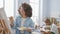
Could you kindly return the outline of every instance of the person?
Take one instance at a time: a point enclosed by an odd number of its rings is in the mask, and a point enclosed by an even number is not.
[[[15,20],[14,23],[14,27],[16,31],[16,33],[15,34],[32,34],[30,33],[33,31],[34,27],[34,23],[32,19],[31,20],[32,14],[32,9],[30,5],[26,3],[21,3],[23,4],[19,7],[18,11],[20,13],[18,14],[22,16],[18,16]],[[22,32],[22,31],[17,28],[18,27],[22,27],[22,26],[27,28],[28,29],[24,29],[23,32],[23,33]]]
[[[9,16],[9,21],[11,22],[10,24],[11,28],[14,24],[13,25],[14,19],[12,15],[10,18]]]
[[[15,17],[11,16],[9,18],[11,28],[12,32],[12,34],[15,34],[15,31],[13,27],[14,23],[14,18]]]
[[[51,24],[52,24],[49,19],[50,18],[46,18],[45,20],[44,18],[44,22],[42,22],[41,30],[42,34],[53,34],[50,32],[51,28]]]
[[[1,19],[3,24],[6,24],[3,26],[7,26],[5,28],[5,32],[7,28],[8,31],[9,30],[7,34],[9,33],[13,34],[11,32],[10,22],[7,17],[3,7],[1,8],[0,9],[0,19]]]
[[[55,22],[54,20],[54,23],[49,21],[51,20],[47,18],[47,19],[45,20],[46,26],[50,26],[50,30],[52,34],[58,34],[58,30]]]
[[[48,17],[45,21],[46,26],[45,24],[45,30],[52,30],[51,29],[51,24],[52,24],[49,19]],[[50,31],[48,31],[48,32],[49,32]]]
[[[57,25],[55,24],[57,24],[57,20],[55,18],[51,18],[52,22],[52,24],[51,31],[55,33],[55,34],[59,34]]]

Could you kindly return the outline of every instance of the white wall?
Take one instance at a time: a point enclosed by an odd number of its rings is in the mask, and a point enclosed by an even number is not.
[[[43,0],[43,18],[51,16],[50,15],[50,0]]]
[[[60,0],[51,0],[50,4],[51,2],[51,9],[50,7],[51,11],[51,15],[50,16],[52,17],[59,18],[60,12]]]
[[[44,0],[43,3],[43,17],[52,17],[59,18],[60,12],[60,0]]]
[[[59,15],[60,17],[60,0],[43,0],[43,12],[42,10],[43,14],[43,19],[49,17],[51,17],[60,18]],[[60,20],[60,19],[59,18],[59,20]],[[42,22],[42,24],[43,24],[43,23]]]

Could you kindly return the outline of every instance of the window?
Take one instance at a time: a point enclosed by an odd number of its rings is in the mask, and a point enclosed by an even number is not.
[[[38,21],[39,15],[39,0],[30,0],[30,4],[33,10],[33,13],[32,18],[35,23]]]
[[[4,7],[7,17],[14,16],[14,0],[5,0],[5,4]]]
[[[19,14],[18,13],[18,9],[21,4],[25,2],[28,3],[29,3],[29,0],[15,0],[14,3],[14,17],[18,16]]]
[[[3,0],[0,0],[0,8],[4,7],[3,6]]]

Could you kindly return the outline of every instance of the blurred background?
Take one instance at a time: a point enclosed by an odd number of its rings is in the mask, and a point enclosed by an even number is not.
[[[12,18],[13,16],[15,20],[16,16],[20,15],[18,13],[18,9],[22,2],[23,4],[25,2],[30,4],[33,10],[33,14],[31,18],[32,18],[36,25],[38,24],[38,25],[42,26],[43,23],[41,23],[45,20],[43,19],[50,18],[48,19],[53,18],[55,18],[57,21],[57,23],[60,22],[60,0],[0,0],[0,8],[4,8],[2,9],[4,10],[6,15],[8,18],[12,16]]]
[[[59,3],[60,0],[0,0],[0,8],[2,8],[3,7],[5,12],[6,12],[7,17],[14,16],[12,17],[16,17],[18,15],[18,11],[17,11],[19,6],[20,6],[21,3],[26,2],[30,4],[33,9],[33,14],[32,18],[36,23],[36,21],[41,22],[43,18],[50,17],[60,18],[60,1]]]

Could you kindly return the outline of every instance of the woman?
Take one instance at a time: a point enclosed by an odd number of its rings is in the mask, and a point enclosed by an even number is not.
[[[16,33],[14,34],[32,34],[31,33],[34,27],[34,24],[31,18],[32,14],[32,9],[30,5],[26,3],[24,3],[20,6],[18,11],[21,16],[22,17],[19,16],[17,17],[14,23],[15,29],[16,29]],[[19,31],[17,27],[21,27],[22,26],[28,28],[24,30],[23,29],[23,33],[22,32],[20,29]]]
[[[46,25],[46,26],[50,26],[50,30],[52,34],[58,34],[58,32],[56,24],[54,24],[55,22],[54,23],[49,21],[51,20],[47,18],[45,21]],[[49,28],[48,27],[48,29],[49,29]]]
[[[45,20],[45,24],[44,29],[45,29],[44,34],[51,34],[53,33],[47,30],[51,30],[51,24],[52,24],[48,18]]]

